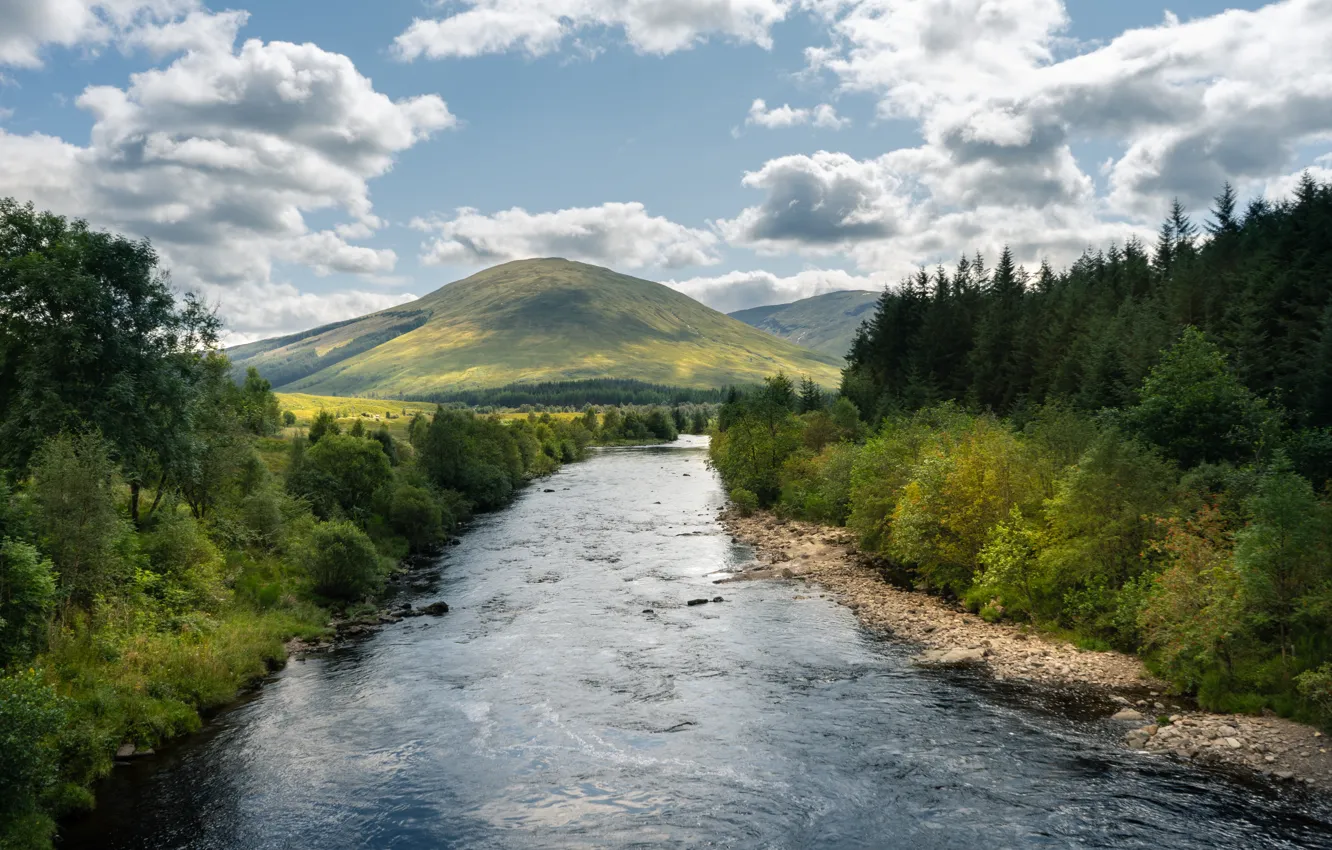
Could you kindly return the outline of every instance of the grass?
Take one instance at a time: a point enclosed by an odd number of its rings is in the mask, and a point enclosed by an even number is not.
[[[731,317],[802,346],[840,358],[844,358],[850,349],[856,333],[863,321],[871,317],[879,296],[876,292],[850,290],[829,293],[804,299],[788,304],[758,307],[731,313]]]
[[[55,814],[92,806],[92,798],[86,786],[112,770],[114,753],[123,742],[150,748],[202,727],[201,713],[233,702],[241,690],[286,661],[284,642],[293,637],[312,638],[326,633],[327,612],[310,603],[291,602],[265,611],[237,601],[213,616],[194,612],[184,622],[167,625],[143,620],[143,612],[126,606],[77,616],[54,634],[50,648],[36,661],[66,701],[70,717],[60,743],[68,781]]]
[[[366,396],[414,396],[527,382],[619,378],[683,387],[707,388],[756,383],[780,370],[798,378],[807,375],[828,388],[839,384],[841,359],[804,349],[713,310],[665,286],[584,264],[557,259],[507,263],[445,287],[417,301],[276,346],[258,343],[230,352],[237,367],[275,368],[303,359],[312,363],[347,345],[360,352],[283,385],[288,394],[314,393],[316,398],[343,396],[369,402]],[[379,340],[385,326],[402,327],[399,313],[430,316],[423,324],[359,351],[366,339]]]
[[[433,403],[400,401],[396,400],[280,392],[276,393],[280,409],[291,412],[296,416],[298,425],[307,427],[318,412],[327,410],[340,420],[362,418],[362,414],[369,414],[368,418],[378,417],[382,421],[391,421],[387,415],[409,419],[418,411],[430,414],[437,408]]]

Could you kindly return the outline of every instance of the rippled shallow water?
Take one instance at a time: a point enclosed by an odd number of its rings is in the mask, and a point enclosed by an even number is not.
[[[909,664],[911,649],[863,631],[847,610],[789,583],[712,586],[712,579],[752,558],[713,522],[723,497],[697,437],[671,448],[603,450],[525,493],[514,506],[479,522],[440,562],[437,589],[412,601],[447,600],[453,609],[445,618],[408,620],[341,651],[291,665],[251,700],[219,716],[206,732],[149,760],[119,769],[99,790],[98,812],[69,826],[63,846],[73,848],[300,848],[605,847],[870,848],[1141,847],[1164,848],[1332,847],[1332,805],[1301,790],[1274,788],[1124,750],[1088,695],[1033,692],[966,673],[920,671]],[[684,601],[721,592],[726,602],[689,608]]]

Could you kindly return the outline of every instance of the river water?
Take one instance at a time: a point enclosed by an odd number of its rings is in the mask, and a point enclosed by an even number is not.
[[[714,522],[723,497],[698,437],[671,447],[603,450],[529,490],[511,507],[482,519],[439,561],[435,586],[411,601],[447,600],[453,611],[441,619],[411,619],[328,655],[291,664],[257,695],[217,718],[204,733],[117,772],[99,787],[97,812],[68,826],[62,847],[106,850],[189,848],[216,850],[380,848],[629,848],[633,847],[862,848],[1150,847],[1175,848],[1332,847],[1332,805],[1299,789],[1273,787],[1124,750],[1095,697],[1026,690],[967,672],[925,672],[910,665],[911,649],[863,630],[849,611],[796,584],[768,582],[715,586],[711,581],[753,559]],[[686,600],[720,594],[726,601],[688,608]]]

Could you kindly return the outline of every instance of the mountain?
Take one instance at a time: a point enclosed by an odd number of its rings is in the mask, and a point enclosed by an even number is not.
[[[703,305],[666,286],[590,265],[561,259],[534,259],[507,263],[447,285],[415,301],[355,319],[230,349],[227,353],[238,370],[254,366],[278,388],[288,392],[389,397],[419,396],[527,382],[619,378],[686,387],[719,387],[734,383],[753,383],[779,371],[834,387],[839,381],[840,360],[773,337]]]
[[[871,316],[879,293],[865,291],[837,291],[785,304],[757,307],[730,313],[731,317],[801,346],[839,358],[844,358],[861,323]]]

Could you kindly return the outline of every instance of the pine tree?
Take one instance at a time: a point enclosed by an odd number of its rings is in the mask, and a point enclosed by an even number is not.
[[[1223,187],[1222,193],[1215,197],[1212,212],[1212,219],[1207,225],[1208,232],[1214,236],[1228,236],[1237,233],[1240,227],[1235,217],[1237,201],[1236,194],[1232,185],[1227,181]]]
[[[802,379],[798,402],[798,412],[805,413],[824,409],[824,401],[822,392],[818,385],[807,376]]]

